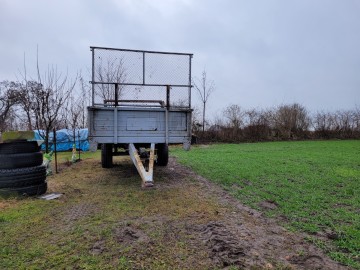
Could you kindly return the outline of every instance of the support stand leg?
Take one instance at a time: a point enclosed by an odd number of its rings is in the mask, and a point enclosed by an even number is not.
[[[150,153],[148,170],[146,170],[141,160],[137,150],[132,142],[129,145],[129,153],[132,160],[136,168],[142,179],[142,187],[151,187],[154,185],[153,178],[153,168],[154,162],[155,148],[155,144],[151,142]]]

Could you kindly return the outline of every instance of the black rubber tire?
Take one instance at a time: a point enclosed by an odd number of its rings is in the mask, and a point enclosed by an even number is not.
[[[14,196],[18,195],[17,196],[21,195],[22,196],[33,196],[40,195],[44,194],[47,190],[47,184],[48,183],[44,182],[43,183],[36,185],[29,186],[16,188],[0,189],[0,196],[7,197],[14,195]]]
[[[0,154],[0,169],[12,169],[30,167],[38,166],[42,164],[43,162],[43,156],[42,152],[35,152],[31,153],[27,153],[9,154]]]
[[[29,153],[38,152],[40,148],[39,147],[36,141],[20,141],[18,142],[4,143],[0,143],[0,154],[12,154],[25,153]]]
[[[157,147],[157,154],[156,165],[161,166],[167,166],[169,158],[169,152],[168,145],[166,144],[158,144]]]
[[[46,179],[46,167],[42,165],[40,166],[17,169],[12,169],[0,170],[0,188],[17,188],[36,185],[43,183]]]
[[[101,147],[101,158],[102,168],[112,168],[113,166],[113,151],[112,153],[113,145],[111,144],[102,144]]]

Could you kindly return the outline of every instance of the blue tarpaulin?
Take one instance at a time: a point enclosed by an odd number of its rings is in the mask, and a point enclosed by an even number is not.
[[[70,129],[62,129],[57,131],[56,132],[56,151],[68,151],[73,149],[74,140],[75,141],[76,149],[79,149],[83,151],[88,151],[89,149],[88,133],[88,129],[75,129],[75,140],[74,139],[74,130]],[[35,136],[35,140],[44,140],[45,130],[34,130]],[[50,132],[49,137],[49,150],[54,150],[54,136],[53,132]],[[40,145],[42,150],[45,150],[45,144]]]

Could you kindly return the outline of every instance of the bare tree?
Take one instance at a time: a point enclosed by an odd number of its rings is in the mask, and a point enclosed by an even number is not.
[[[314,115],[313,120],[313,126],[317,135],[323,138],[330,138],[334,137],[341,138],[350,138],[358,136],[359,126],[359,120],[360,120],[358,107],[352,110],[344,110],[333,112],[318,112]]]
[[[205,127],[205,121],[206,105],[210,96],[215,90],[215,86],[214,81],[209,81],[207,78],[207,74],[205,70],[203,70],[201,79],[195,79],[194,84],[194,86],[203,104],[202,121],[202,130],[204,133]]]
[[[333,124],[334,126],[333,120],[333,116],[329,113],[321,111],[322,112],[317,112],[313,117],[313,122],[312,120],[313,126],[316,132],[321,133],[319,134],[324,137],[328,136],[326,134],[333,129]]]
[[[260,116],[260,112],[257,110],[253,108],[254,109],[249,109],[245,111],[245,124],[248,126],[253,126],[258,124]]]
[[[11,122],[10,122],[8,118],[11,113],[12,113],[11,108],[16,104],[19,102],[19,94],[17,90],[17,83],[5,81],[1,82],[0,83],[0,131],[5,131],[8,127]]]
[[[281,136],[285,138],[291,138],[293,134],[298,134],[307,130],[310,125],[310,119],[307,111],[305,107],[299,104],[295,103],[291,105],[282,105],[278,107],[274,116],[274,126]]]
[[[20,105],[26,117],[27,127],[28,130],[32,130],[34,128],[33,121],[32,108],[33,102],[30,95],[31,92],[30,89],[39,87],[39,83],[34,80],[28,80],[27,74],[27,70],[25,52],[24,54],[23,67],[23,71],[19,71],[19,74],[22,80],[22,82],[18,86],[18,90],[20,94]],[[37,55],[38,53],[38,47],[37,49]],[[38,67],[38,62],[37,65]]]
[[[358,106],[356,106],[354,110],[354,116],[353,120],[354,122],[354,129],[355,131],[360,132],[360,107]]]
[[[338,123],[339,129],[341,132],[349,132],[352,128],[352,112],[349,110],[345,110],[341,111],[337,111],[336,114],[336,118],[338,119]]]
[[[72,95],[70,99],[70,100],[67,112],[68,112],[68,116],[67,119],[70,125],[70,129],[71,129],[73,134],[72,135],[75,143],[76,134],[76,130],[79,130],[80,128],[84,128],[85,115],[84,113],[85,111],[83,98],[81,97],[76,98],[76,97]]]
[[[31,109],[35,119],[35,127],[40,130],[43,129],[44,131],[45,146],[45,151],[49,152],[49,135],[51,131],[59,122],[59,113],[70,96],[70,95],[76,84],[76,79],[69,83],[67,77],[57,73],[57,70],[53,68],[49,68],[42,78],[39,77],[40,84],[39,82],[36,87],[30,89],[30,97],[33,101]]]
[[[111,83],[124,83],[126,80],[126,70],[124,66],[124,62],[122,58],[117,58],[113,59],[108,59],[105,64],[103,62],[101,58],[98,65],[96,69],[96,79],[98,82]],[[96,95],[100,96],[104,100],[111,100],[115,99],[115,91],[114,84],[100,84],[96,86]],[[117,97],[120,98],[124,90],[124,85],[119,85],[118,90]]]
[[[241,108],[239,105],[233,104],[225,108],[224,112],[224,116],[228,119],[228,125],[235,130],[237,130],[241,128],[241,127],[244,123],[244,119],[245,113]]]
[[[19,94],[19,104],[25,116],[27,127],[28,130],[32,130],[36,127],[34,121],[35,123],[35,116],[33,112],[34,110],[35,102],[33,94],[36,93],[38,89],[42,88],[41,84],[33,80],[29,81],[26,78],[23,83],[20,84],[18,88]]]
[[[273,110],[269,109],[263,110],[254,109],[250,109],[245,112],[245,126],[244,131],[246,139],[252,141],[260,141],[269,139],[271,135],[271,122],[273,118]]]
[[[83,78],[80,73],[77,87],[78,91],[75,91],[71,94],[64,107],[66,116],[66,125],[65,123],[66,128],[69,128],[74,130],[78,128],[82,128],[86,127],[87,123],[87,106],[90,101],[90,93],[91,89],[85,82]]]

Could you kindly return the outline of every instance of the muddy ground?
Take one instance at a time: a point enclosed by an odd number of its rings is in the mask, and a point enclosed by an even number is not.
[[[163,189],[179,187],[186,189],[191,189],[193,185],[200,186],[200,191],[197,195],[197,199],[210,198],[214,199],[219,203],[216,217],[205,223],[198,223],[198,218],[204,214],[199,211],[198,216],[189,217],[185,220],[179,221],[171,224],[169,234],[176,235],[180,229],[184,234],[189,235],[193,245],[208,255],[206,263],[210,266],[226,269],[232,266],[243,269],[349,269],[331,260],[318,248],[304,240],[305,235],[290,232],[278,225],[279,221],[265,217],[263,213],[249,208],[228,194],[225,190],[193,172],[189,169],[179,164],[172,158],[166,168],[156,168],[156,175],[165,175],[168,181],[157,183],[156,189]],[[142,241],[145,236],[130,227],[127,227],[120,233],[126,242],[136,239]],[[152,221],[144,221],[161,225],[167,220],[162,217],[153,217]],[[276,207],[269,202],[264,202],[264,209]]]

